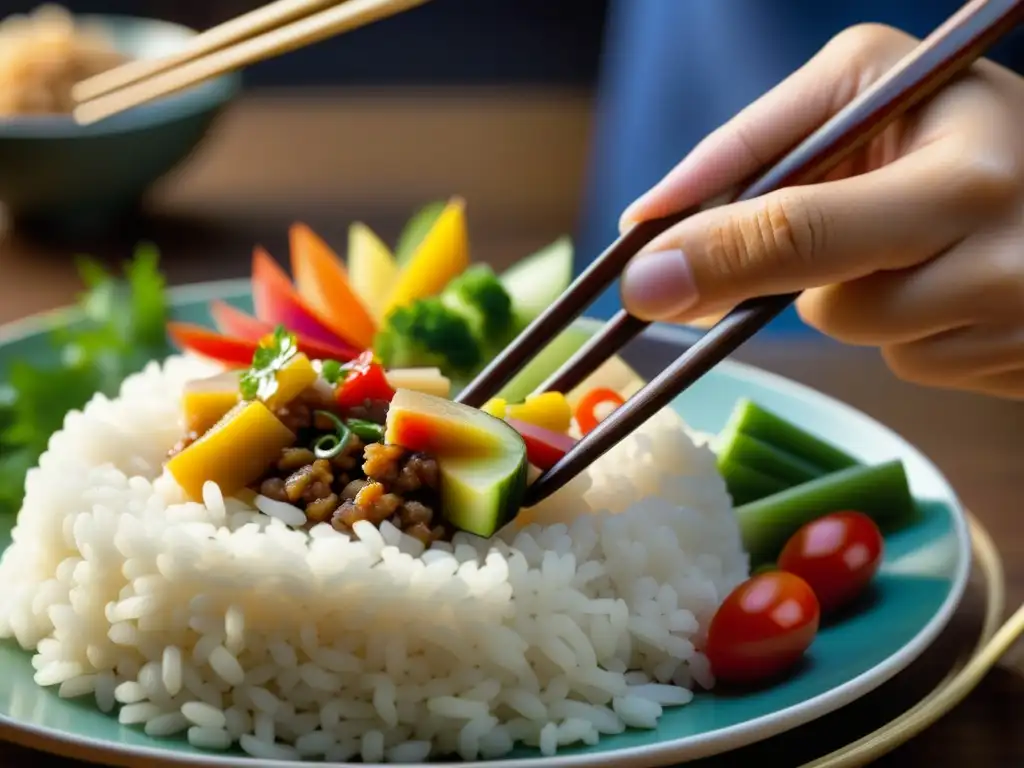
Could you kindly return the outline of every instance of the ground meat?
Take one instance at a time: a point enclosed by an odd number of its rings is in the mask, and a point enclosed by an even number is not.
[[[433,517],[433,512],[430,508],[419,502],[415,501],[408,501],[403,506],[400,517],[403,528],[409,528],[418,524],[429,525]]]
[[[306,448],[288,448],[283,450],[282,455],[276,466],[278,470],[285,472],[290,472],[313,463],[315,459],[314,453],[310,450]]]
[[[390,520],[396,527],[428,545],[434,541],[447,537],[448,531],[442,526],[429,527],[434,515],[430,508],[420,502],[405,500],[395,492],[388,492],[383,484],[378,482],[364,482],[354,498],[345,500],[334,513],[331,519],[331,524],[335,529],[349,534],[356,522],[368,521],[378,526],[386,520]]]
[[[285,449],[253,488],[266,497],[295,505],[305,512],[309,526],[327,522],[343,533],[351,533],[354,523],[366,520],[379,527],[386,520],[427,545],[437,540],[450,538],[452,532],[434,512],[438,505],[439,473],[437,463],[432,457],[396,446],[364,443],[352,434],[343,451],[329,459],[317,458],[311,447],[321,435],[334,433],[337,427],[333,420],[316,414],[319,409],[336,413],[333,402],[326,402],[322,392],[312,388],[284,408],[277,409],[276,414],[297,436],[297,445]],[[388,403],[367,401],[365,409],[353,409],[343,416],[384,422]]]
[[[340,473],[346,473],[350,474],[354,471],[358,472],[359,466],[363,459],[365,444],[356,435],[352,434],[344,450],[336,456],[330,459],[331,465]]]
[[[390,483],[396,480],[401,469],[400,463],[407,452],[403,447],[394,445],[374,444],[366,447],[364,454],[363,472],[371,479],[382,483]]]
[[[351,501],[355,499],[360,490],[367,485],[370,481],[363,479],[355,479],[346,484],[342,490],[341,498],[346,501]]]
[[[327,496],[316,500],[307,504],[305,511],[308,520],[314,524],[328,522],[339,505],[340,500],[336,493],[331,493]]]
[[[414,453],[407,457],[405,464],[399,472],[392,489],[399,493],[410,493],[424,488],[435,490],[438,486],[439,472],[436,460],[422,453]]]
[[[308,504],[327,497],[332,494],[333,473],[329,462],[324,459],[317,459],[311,463],[301,467],[291,474],[284,482],[286,495],[290,503],[294,504],[301,502]]]
[[[436,460],[426,454],[410,452],[400,446],[375,444],[366,447],[364,454],[363,472],[370,478],[376,481],[389,484],[395,492],[406,494],[424,489],[437,490],[439,473]]]
[[[314,386],[306,389],[301,394],[286,405],[276,409],[275,414],[293,433],[298,434],[311,430],[314,426],[314,411],[321,410],[334,412],[337,406],[330,393],[318,387]],[[323,429],[332,429],[334,424],[327,424]]]
[[[347,412],[346,417],[360,419],[373,422],[379,424],[385,424],[387,417],[389,406],[389,402],[385,400],[374,400],[366,399],[362,406],[357,406],[352,408]]]
[[[433,541],[437,540],[429,527],[422,523],[417,523],[404,530],[405,533],[420,541],[425,546],[429,546]]]
[[[284,478],[278,477],[269,477],[260,484],[258,489],[260,494],[271,499],[282,502],[288,502],[288,498],[285,489],[285,482]]]

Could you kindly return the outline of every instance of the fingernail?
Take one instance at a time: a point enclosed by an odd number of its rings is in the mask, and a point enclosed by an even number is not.
[[[668,319],[691,308],[698,300],[697,288],[688,262],[682,250],[669,250],[638,255],[627,266],[621,279],[621,294],[624,307],[631,313],[643,319]]]
[[[620,234],[623,234],[635,224],[634,216],[635,216],[634,212],[643,198],[639,198],[628,206],[621,215],[619,222],[619,230]]]

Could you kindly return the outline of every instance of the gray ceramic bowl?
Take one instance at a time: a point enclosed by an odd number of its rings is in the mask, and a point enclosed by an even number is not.
[[[100,229],[137,206],[147,189],[158,179],[182,162],[197,146],[220,111],[238,91],[240,77],[233,73],[88,126],[78,126],[70,116],[0,118],[0,201],[14,219],[69,231]],[[119,50],[133,58],[151,58],[171,53],[196,33],[186,27],[159,20],[119,16],[95,16],[82,18],[106,26]]]

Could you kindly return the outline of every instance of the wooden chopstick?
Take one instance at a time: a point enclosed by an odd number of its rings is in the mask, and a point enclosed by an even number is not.
[[[741,192],[735,200],[753,199],[773,190],[818,179],[862,145],[876,136],[897,118],[967,68],[994,43],[1024,20],[1024,0],[972,0],[946,21],[889,72]],[[666,369],[584,437],[563,458],[530,486],[524,506],[531,506],[551,495],[680,394],[788,307],[800,294],[794,293],[752,299],[735,308]],[[566,294],[535,321],[463,391],[460,401],[479,406],[527,363],[532,355],[582,313],[583,309],[618,276],[628,259],[653,237],[693,211],[637,224],[616,241],[572,284]],[[647,324],[617,317],[599,334],[610,346],[638,332]],[[556,377],[561,381],[582,380],[582,368],[593,369],[612,352],[602,355],[589,351],[573,356],[579,369],[560,370]],[[598,350],[599,342],[587,347]]]
[[[545,381],[534,389],[533,395],[548,392],[568,393],[583,381],[605,361],[638,336],[650,324],[631,315],[621,309],[600,331],[592,337],[571,357]]]
[[[262,60],[274,57],[343,33],[423,4],[429,0],[348,0],[343,3],[304,17],[287,24],[213,51],[169,68],[158,67],[158,72],[150,77],[130,83],[119,89],[105,92],[93,99],[80,103],[72,113],[78,124],[87,125],[158,98],[163,97]]]
[[[85,102],[175,67],[313,13],[327,6],[336,4],[336,0],[277,0],[208,29],[190,39],[182,49],[170,55],[156,59],[136,59],[75,84],[72,89],[72,97],[75,102]]]

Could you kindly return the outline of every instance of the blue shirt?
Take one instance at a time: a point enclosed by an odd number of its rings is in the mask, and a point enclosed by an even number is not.
[[[577,239],[578,267],[592,259],[618,236],[617,223],[623,209],[675,165],[703,137],[794,71],[842,29],[863,22],[885,23],[924,38],[964,3],[958,0],[827,0],[611,0],[607,23],[595,131],[582,220]],[[1024,67],[1024,35],[1019,32],[1005,39],[990,57],[1020,72]],[[618,287],[609,290],[591,311],[598,317],[608,317],[619,308]],[[791,309],[771,326],[773,330],[809,332]]]

